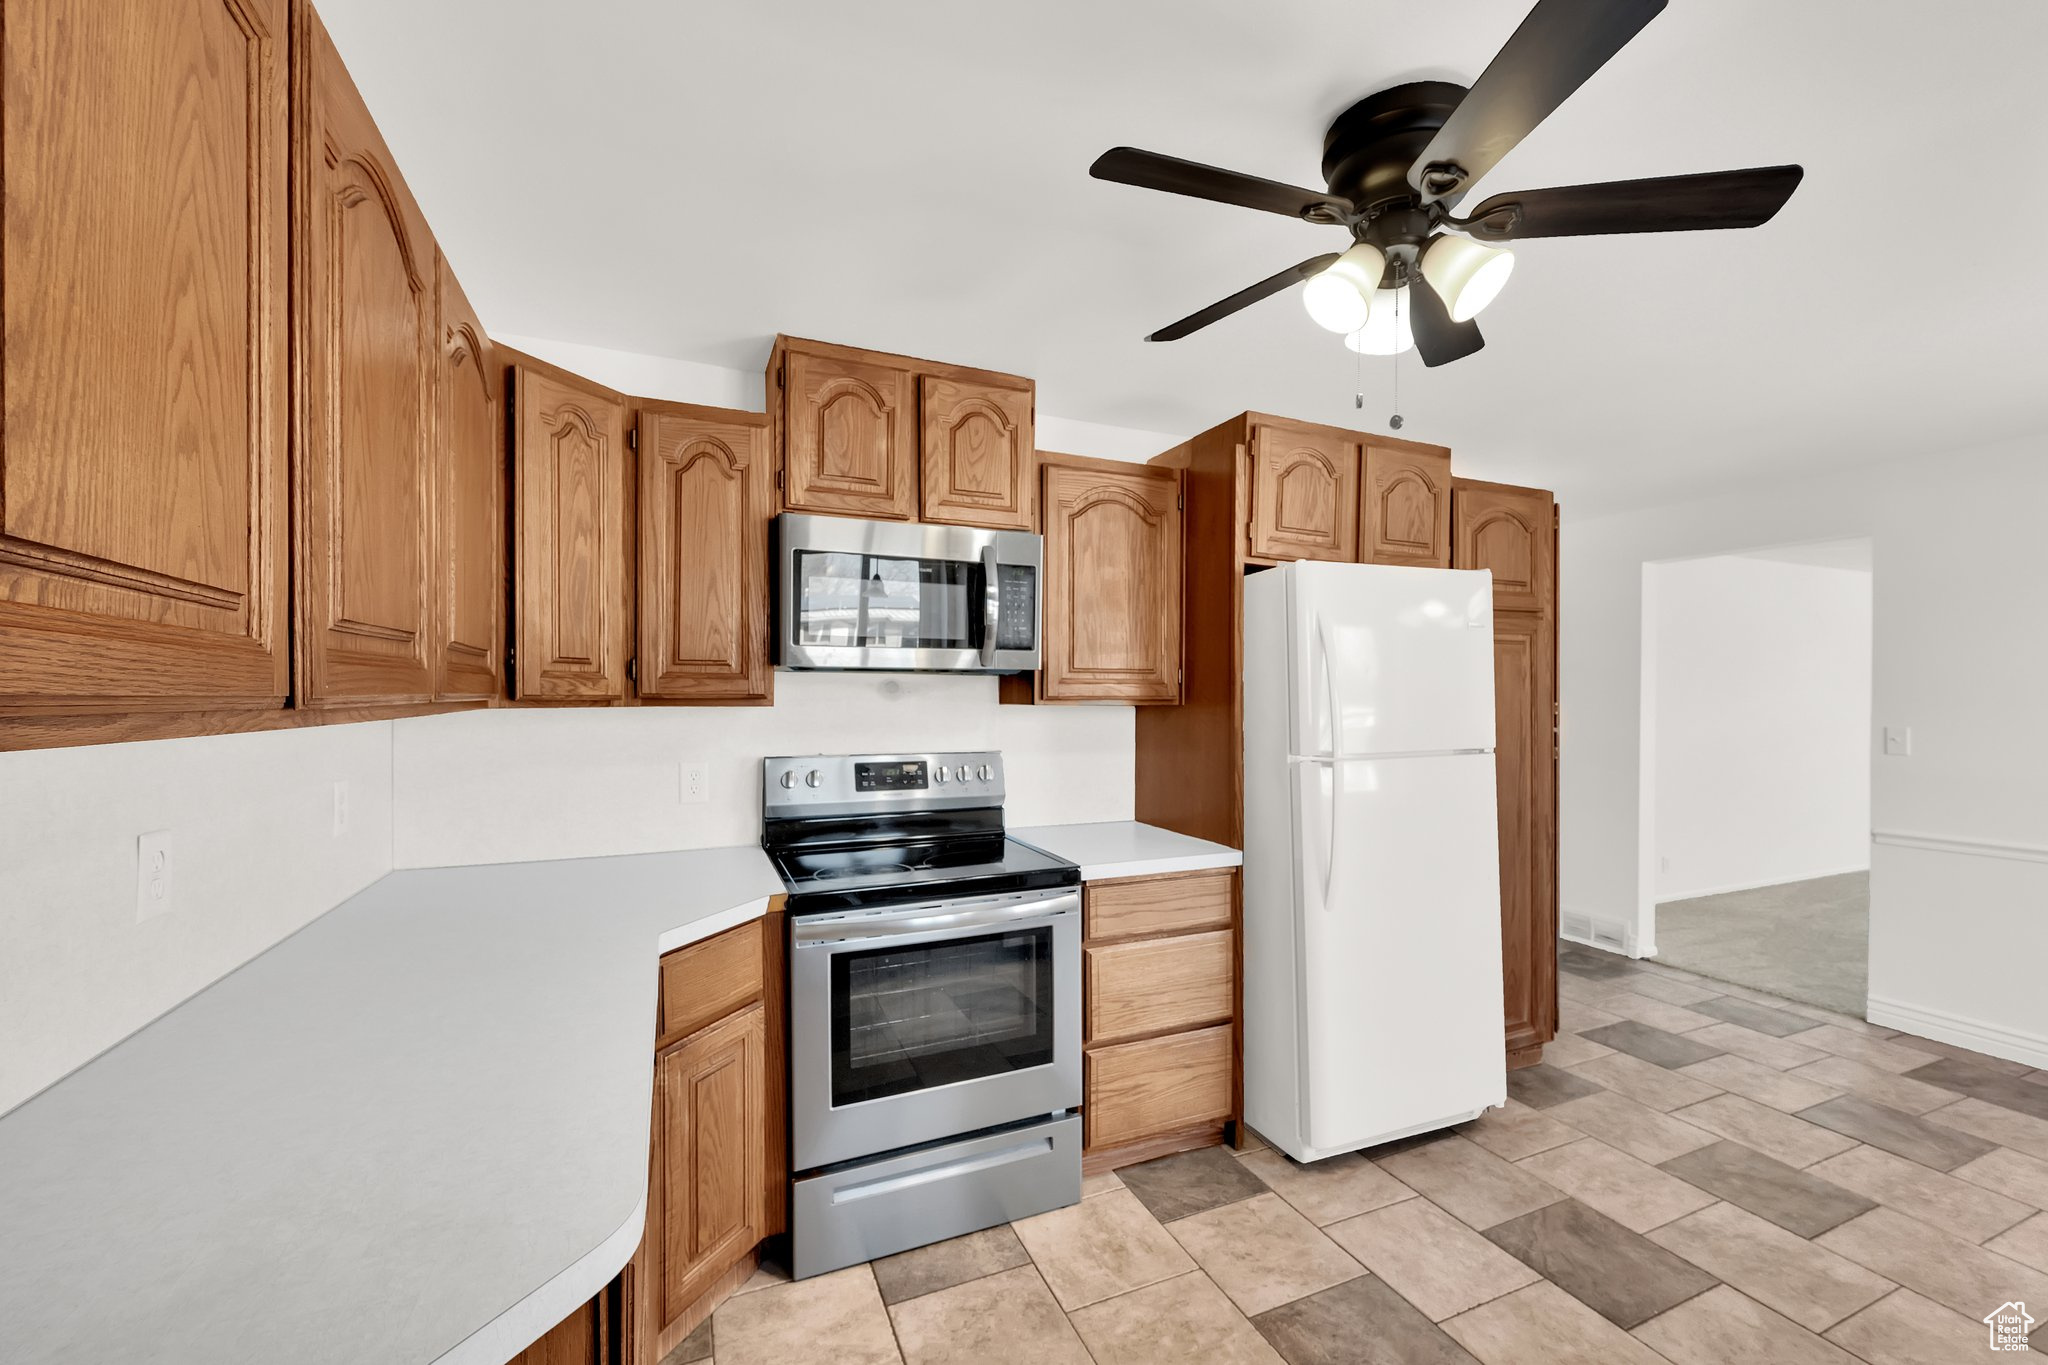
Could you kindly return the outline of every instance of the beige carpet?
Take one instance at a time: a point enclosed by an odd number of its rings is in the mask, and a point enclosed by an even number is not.
[[[1866,1005],[1868,952],[1868,872],[1859,872],[1659,904],[1656,909],[1656,961],[1711,978],[1862,1018]]]

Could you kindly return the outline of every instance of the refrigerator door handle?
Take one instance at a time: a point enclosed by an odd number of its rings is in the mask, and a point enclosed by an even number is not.
[[[1344,753],[1343,737],[1341,727],[1342,709],[1339,703],[1336,672],[1329,640],[1327,625],[1319,613],[1316,618],[1316,638],[1321,655],[1326,692],[1325,704],[1328,723],[1328,749],[1332,756]]]
[[[1330,910],[1330,894],[1334,883],[1337,857],[1338,807],[1342,770],[1338,762],[1329,758],[1313,757],[1296,760],[1297,780],[1304,784],[1304,790],[1322,802],[1324,809],[1325,840],[1321,850],[1322,876],[1322,909]],[[1308,813],[1303,811],[1302,826],[1307,827]],[[1327,778],[1329,785],[1328,794],[1324,794],[1324,782]]]

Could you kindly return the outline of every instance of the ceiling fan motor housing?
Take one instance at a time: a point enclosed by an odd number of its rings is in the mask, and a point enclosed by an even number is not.
[[[1468,88],[1451,82],[1425,81],[1402,84],[1376,93],[1350,106],[1334,120],[1326,132],[1321,168],[1328,189],[1368,212],[1382,206],[1416,202],[1418,196],[1408,180],[1409,170],[1465,95]]]

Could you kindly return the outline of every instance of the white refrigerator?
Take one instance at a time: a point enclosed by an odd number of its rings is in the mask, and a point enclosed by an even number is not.
[[[1244,1105],[1248,1125],[1295,1159],[1309,1161],[1461,1122],[1505,1101],[1506,1088],[1496,800],[1491,575],[1482,571],[1300,562],[1253,573],[1245,581]]]

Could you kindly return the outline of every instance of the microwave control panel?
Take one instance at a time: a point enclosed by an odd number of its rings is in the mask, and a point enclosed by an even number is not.
[[[998,586],[998,620],[996,648],[1006,650],[1030,650],[1036,648],[1035,629],[1038,589],[1036,568],[1024,565],[998,564],[997,568]]]

